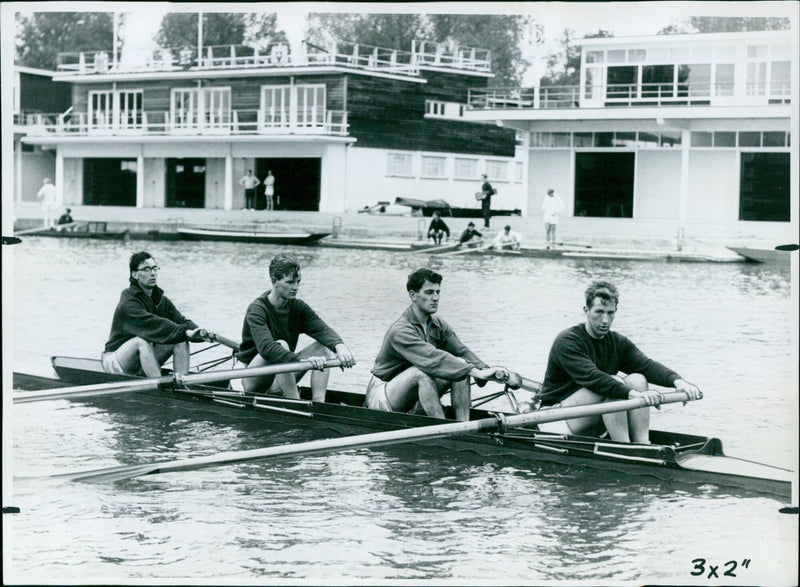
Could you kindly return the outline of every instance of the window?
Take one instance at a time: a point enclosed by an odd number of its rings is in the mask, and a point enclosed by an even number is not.
[[[791,82],[790,73],[791,69],[789,61],[771,62],[770,81],[770,95],[781,95],[788,96],[791,92]]]
[[[387,167],[386,176],[395,176],[408,177],[412,176],[412,158],[411,154],[388,153],[387,156]]]
[[[644,61],[647,55],[647,51],[643,49],[629,49],[627,58],[628,62]]]
[[[762,143],[763,147],[782,147],[786,146],[785,133],[776,131],[772,132],[765,131],[763,134],[763,138]]]
[[[659,145],[659,133],[639,132],[637,146],[640,148],[657,148]]]
[[[425,107],[426,107],[425,111],[426,115],[437,116],[445,116],[445,102],[436,101],[430,100],[426,100]]]
[[[642,97],[653,97],[660,98],[673,96],[674,72],[674,65],[654,65],[642,67]]]
[[[546,147],[555,148],[557,147],[566,148],[570,147],[570,133],[559,133],[535,132],[531,134],[531,147]]]
[[[634,66],[617,66],[613,67],[609,67],[607,73],[607,98],[627,98],[636,97],[638,78],[638,67]]]
[[[661,147],[681,147],[681,132],[667,131],[661,132]]]
[[[714,147],[736,147],[736,132],[719,131],[714,133]]]
[[[636,146],[636,132],[616,132],[613,141],[613,145],[617,147],[625,147],[632,148]]]
[[[460,179],[475,180],[478,176],[478,159],[472,159],[460,158],[456,157],[454,161],[454,175],[455,179]]]
[[[623,48],[623,50],[608,50],[608,63],[624,63],[626,58],[626,52]]]
[[[502,161],[487,160],[486,165],[486,172],[488,179],[493,180],[508,181],[508,162]]]
[[[761,132],[755,131],[757,132],[739,132],[739,147],[761,147]]]
[[[735,67],[733,63],[716,64],[715,89],[715,94],[719,96],[732,96],[734,89],[734,71]]]
[[[711,132],[691,132],[691,147],[712,147],[712,136],[713,136]]]
[[[574,147],[591,147],[593,144],[593,133],[589,132],[587,133],[574,133]]]
[[[429,178],[445,178],[445,167],[446,157],[422,156],[422,171],[421,176]]]
[[[603,51],[588,51],[586,55],[586,63],[603,63]]]
[[[680,65],[678,72],[678,96],[683,97],[687,97],[710,96],[711,68],[711,64],[693,64],[691,65]]]
[[[524,167],[522,162],[515,162],[515,182],[520,183],[524,180]]]
[[[747,58],[766,58],[768,54],[768,45],[752,45],[747,47]]]

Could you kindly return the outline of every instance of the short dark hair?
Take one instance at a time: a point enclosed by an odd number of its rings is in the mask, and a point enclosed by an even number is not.
[[[504,228],[505,231],[509,231],[511,230],[511,226],[510,225],[506,225]]]
[[[275,256],[272,260],[269,267],[269,273],[271,281],[277,281],[288,275],[295,277],[300,273],[300,264],[296,257],[283,253],[282,253]]]
[[[467,226],[469,227],[473,227],[475,226],[474,222],[469,222]]]
[[[71,209],[70,208],[66,208],[66,212],[69,213],[71,212]]]
[[[619,299],[618,289],[612,283],[604,281],[598,281],[592,283],[585,292],[586,307],[590,307],[594,299],[598,297],[607,302],[613,302],[617,307]]]
[[[144,251],[140,251],[132,254],[129,261],[129,272],[133,272],[138,270],[141,263],[148,259],[154,258],[149,252]]]
[[[436,284],[440,284],[442,281],[442,275],[428,268],[421,268],[409,274],[407,284],[407,291],[419,292],[426,281]]]

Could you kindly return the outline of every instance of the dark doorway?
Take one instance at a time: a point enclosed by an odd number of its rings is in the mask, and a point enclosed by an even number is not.
[[[790,222],[790,153],[762,153],[742,152],[741,158],[739,219],[746,221],[775,221]]]
[[[84,194],[82,202],[86,205],[136,206],[136,191],[137,163],[136,159],[103,158],[88,158],[83,161],[84,172],[83,183]]]
[[[200,158],[188,158],[184,159],[168,158],[166,166],[166,207],[177,207],[204,208],[205,190],[206,159]]]
[[[318,211],[320,202],[321,158],[264,158],[256,160],[255,174],[262,183],[258,188],[257,205],[258,209],[264,209],[266,205],[263,182],[269,170],[275,178],[274,191],[275,210]]]
[[[632,218],[635,157],[634,153],[586,153],[576,153],[575,190],[575,216],[600,217],[615,217]]]

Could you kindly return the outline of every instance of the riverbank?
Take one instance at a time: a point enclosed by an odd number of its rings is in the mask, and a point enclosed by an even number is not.
[[[331,235],[320,242],[320,246],[392,248],[424,243],[430,218],[407,216],[390,216],[356,213],[339,214],[297,211],[266,211],[170,208],[143,208],[96,206],[70,206],[75,222],[105,222],[109,231],[127,230],[134,237],[174,239],[178,226],[198,226],[252,231],[287,232],[296,231],[327,232]],[[776,227],[774,240],[743,233],[733,233],[724,225],[711,223],[693,224],[680,227],[664,222],[646,222],[621,219],[564,217],[558,227],[558,240],[563,243],[621,256],[668,257],[677,260],[740,261],[741,257],[726,247],[733,246],[772,249],[776,245],[797,242],[796,232],[782,223]],[[483,231],[481,219],[473,220],[477,226],[491,238],[507,224],[522,235],[524,248],[536,249],[544,246],[544,230],[539,217],[500,216],[492,218],[490,229]],[[14,206],[14,224],[16,232],[33,228],[41,224],[41,211],[38,203],[22,202]],[[471,220],[466,218],[445,218],[455,239]]]

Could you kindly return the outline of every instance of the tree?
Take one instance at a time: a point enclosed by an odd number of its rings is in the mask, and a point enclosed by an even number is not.
[[[470,47],[490,49],[492,57],[492,70],[495,74],[494,85],[508,85],[517,84],[528,64],[523,58],[520,45],[528,31],[531,18],[520,15],[394,14],[343,14],[315,13],[310,15],[307,36],[310,42],[323,45],[330,41],[350,42],[399,50],[410,51],[413,41],[428,41]]]
[[[540,86],[577,86],[580,82],[581,50],[574,44],[575,32],[571,29],[565,29],[559,42],[561,50],[547,56],[547,68],[548,72],[540,81]],[[602,38],[613,37],[612,33],[600,28],[597,32],[585,36],[582,38]]]
[[[204,46],[227,45],[243,44],[246,29],[245,14],[241,13],[203,13],[203,37],[202,42]],[[168,13],[163,18],[155,40],[162,48],[173,48],[187,46],[196,48],[198,41],[198,13]]]
[[[661,30],[658,34],[675,34],[676,32],[691,33],[745,32],[750,31],[788,30],[790,26],[789,18],[779,17],[716,17],[690,17],[688,21],[681,24],[673,24]]]
[[[51,70],[57,69],[58,61],[58,53],[75,52],[83,51],[88,52],[104,51],[111,55],[113,47],[113,12],[38,12],[29,17],[21,17],[20,22],[21,27],[17,41],[17,60],[20,65]]]
[[[527,35],[531,33],[532,20],[529,16],[515,15],[478,15],[434,14],[430,16],[433,40],[440,42],[452,42],[462,46],[490,49],[492,61],[492,72],[496,75],[491,85],[498,86],[519,85],[521,79],[530,62],[523,57],[521,45]]]

